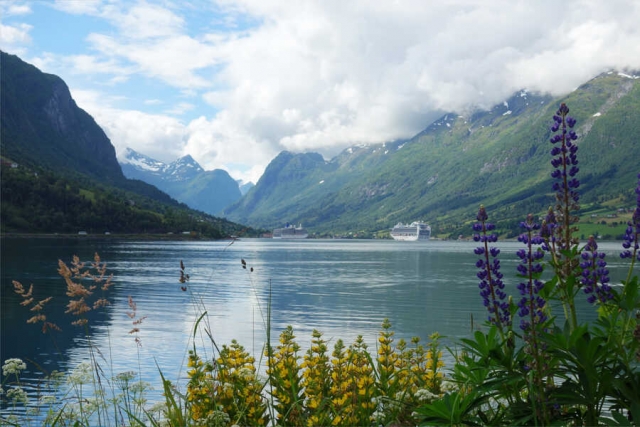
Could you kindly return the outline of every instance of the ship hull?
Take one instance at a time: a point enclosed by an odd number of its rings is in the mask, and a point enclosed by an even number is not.
[[[304,239],[308,237],[308,234],[295,234],[297,235],[293,235],[279,236],[273,235],[272,238],[275,239],[289,240],[294,239]]]
[[[282,228],[274,229],[272,235],[272,239],[304,239],[308,237],[308,233],[305,228],[300,227],[296,227],[287,225],[286,227]]]

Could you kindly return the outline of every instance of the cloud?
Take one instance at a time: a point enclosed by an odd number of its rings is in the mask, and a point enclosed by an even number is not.
[[[5,51],[18,54],[22,54],[26,50],[25,45],[31,44],[31,38],[29,33],[32,28],[32,26],[25,23],[21,23],[16,25],[6,25],[0,24],[0,48]]]
[[[180,33],[184,26],[184,19],[169,10],[157,5],[145,3],[138,3],[123,13],[119,11],[110,11],[108,8],[106,14],[116,27],[118,27],[122,35],[130,39],[145,39],[171,36]]]
[[[82,55],[77,55],[65,56],[58,59],[63,65],[70,68],[72,74],[88,74],[92,75],[101,74],[107,74],[112,76],[112,80],[119,82],[125,81],[128,77],[136,72],[135,67],[127,67],[112,59],[103,60],[95,56],[86,54]]]
[[[99,92],[87,90],[72,90],[72,95],[77,104],[89,113],[103,129],[116,149],[116,153],[119,157],[127,147],[133,148],[137,151],[163,162],[172,162],[183,155],[183,143],[185,136],[185,127],[183,123],[172,117],[164,115],[150,114],[133,110],[124,110],[116,108],[119,98],[110,98]]]
[[[411,136],[429,124],[436,114],[473,107],[488,108],[523,88],[557,94],[566,93],[595,75],[612,67],[639,67],[640,31],[635,23],[640,17],[637,3],[632,1],[604,2],[577,1],[553,2],[494,1],[490,2],[460,1],[436,2],[409,1],[387,2],[265,2],[248,0],[229,4],[263,22],[243,37],[226,39],[219,47],[225,50],[225,66],[217,77],[224,89],[207,92],[203,99],[222,111],[208,121],[217,134],[206,143],[214,147],[242,139],[249,147],[260,146],[259,156],[285,149],[297,151],[314,150],[330,156],[350,143],[377,142]],[[188,142],[188,148],[202,149],[204,139]],[[211,155],[221,150],[209,148]]]
[[[256,182],[265,170],[266,163],[262,161],[265,157],[258,152],[261,148],[259,144],[254,145],[246,157],[237,156],[239,150],[247,150],[246,145],[239,139],[237,144],[225,144],[225,149],[219,150],[212,142],[217,134],[209,121],[202,117],[192,121],[186,125],[181,121],[167,114],[151,114],[140,111],[116,108],[122,98],[118,96],[109,96],[103,92],[88,90],[72,90],[72,96],[78,105],[89,113],[103,129],[115,147],[117,156],[122,156],[126,148],[130,147],[154,159],[169,163],[189,153],[207,170],[224,169],[233,177],[248,182]],[[189,109],[189,104],[175,106],[177,108]],[[152,104],[157,104],[156,100],[150,100]],[[216,150],[212,157],[211,150]],[[244,160],[250,160],[249,165]]]
[[[32,13],[31,8],[28,4],[22,4],[15,2],[17,3],[10,3],[3,11],[4,16],[25,15]]]
[[[68,13],[80,15],[84,14],[97,15],[102,5],[103,1],[101,0],[87,0],[77,1],[59,0],[55,0],[53,7],[57,9]]]
[[[183,115],[187,112],[192,110],[196,107],[194,105],[186,102],[180,102],[172,107],[172,108],[166,110],[165,113],[169,115],[176,115],[178,116]]]

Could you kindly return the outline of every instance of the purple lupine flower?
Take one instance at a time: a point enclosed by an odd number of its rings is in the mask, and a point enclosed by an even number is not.
[[[518,240],[526,245],[526,248],[518,250],[516,254],[521,261],[517,266],[518,274],[527,280],[519,283],[517,287],[522,297],[518,303],[518,314],[522,318],[520,326],[525,332],[530,330],[533,325],[541,324],[547,320],[547,315],[543,312],[547,302],[539,295],[545,284],[539,278],[542,272],[542,267],[539,261],[544,257],[544,251],[540,248],[534,250],[534,245],[543,245],[544,239],[538,234],[533,233],[540,229],[540,225],[534,222],[533,215],[529,214],[526,220],[520,224],[526,231],[518,237]]]
[[[501,328],[504,325],[508,326],[511,322],[510,315],[509,303],[504,300],[508,297],[504,291],[505,286],[502,280],[503,275],[500,271],[500,263],[498,257],[500,250],[495,247],[489,247],[489,242],[497,242],[497,234],[486,234],[495,229],[494,225],[487,222],[488,216],[485,208],[481,205],[478,212],[477,219],[480,222],[473,224],[473,229],[476,233],[473,237],[474,241],[483,243],[483,246],[478,247],[474,250],[474,254],[482,256],[475,264],[481,270],[476,274],[480,280],[479,287],[480,291],[480,295],[483,299],[483,303],[489,312],[488,321]]]
[[[606,254],[598,251],[598,246],[594,236],[590,236],[585,246],[581,255],[583,261],[579,264],[582,269],[581,282],[583,286],[584,293],[588,295],[587,301],[592,304],[598,301],[604,303],[613,298],[612,290],[609,284],[609,272],[606,267],[607,264],[605,260]]]
[[[635,190],[637,197],[637,206],[633,213],[631,221],[628,222],[628,226],[623,237],[623,247],[625,250],[620,255],[621,258],[632,258],[635,256],[638,261],[640,261],[640,183],[640,174],[638,174],[638,184]]]
[[[568,115],[569,109],[563,102],[553,118],[554,122],[551,128],[552,133],[559,132],[551,137],[550,141],[554,146],[551,151],[552,158],[551,163],[554,169],[550,176],[554,179],[552,187],[556,195],[556,208],[559,226],[558,227],[566,231],[563,237],[560,232],[558,241],[561,247],[565,248],[576,242],[565,241],[570,239],[569,225],[577,221],[576,217],[572,216],[571,212],[579,209],[578,203],[579,199],[578,187],[580,183],[576,176],[579,172],[577,156],[578,145],[574,142],[579,138],[573,129],[577,121]]]

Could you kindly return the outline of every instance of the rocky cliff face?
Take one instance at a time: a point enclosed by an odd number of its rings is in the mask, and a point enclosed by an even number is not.
[[[59,134],[66,134],[71,126],[77,124],[72,108],[77,108],[71,97],[66,85],[61,81],[54,83],[52,90],[52,95],[44,106],[45,113],[53,128],[57,130]]]
[[[59,77],[43,73],[35,67],[26,63],[15,56],[0,52],[0,63],[2,98],[2,154],[17,163],[36,164],[53,169],[64,168],[91,176],[101,181],[116,182],[125,180],[115,155],[115,149],[104,132],[87,112],[78,107],[72,97],[66,84]]]

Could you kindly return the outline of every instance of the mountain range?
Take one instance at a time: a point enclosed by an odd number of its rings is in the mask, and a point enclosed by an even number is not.
[[[225,171],[221,169],[206,171],[189,155],[184,156],[169,164],[153,159],[128,147],[119,159],[123,174],[127,177],[140,180],[155,186],[177,200],[186,204],[192,208],[214,215],[218,214],[222,209],[239,200],[242,195],[240,183],[236,181]],[[244,189],[248,188],[243,184]]]
[[[76,105],[65,83],[59,77],[44,73],[14,56],[1,52],[0,65],[1,79],[2,231],[43,232],[82,228],[160,232],[201,229],[213,237],[278,227],[287,222],[301,224],[317,237],[353,233],[359,236],[384,236],[396,222],[427,221],[440,238],[468,234],[480,203],[486,206],[491,219],[505,233],[515,235],[518,225],[528,213],[540,215],[554,203],[550,161],[550,124],[560,103],[567,103],[577,121],[580,192],[583,218],[625,211],[635,203],[634,190],[640,168],[640,80],[634,72],[605,72],[562,97],[523,90],[489,110],[447,113],[411,138],[379,144],[355,144],[329,160],[316,153],[281,152],[269,164],[260,180],[243,195],[239,184],[222,170],[206,171],[189,155],[167,165],[129,149],[119,165],[111,142],[89,114]],[[624,226],[624,216],[619,221],[598,221],[598,226]],[[221,218],[205,214],[218,211]]]
[[[616,212],[634,204],[633,190],[640,170],[640,80],[636,74],[611,71],[599,75],[565,96],[555,97],[523,90],[489,110],[445,114],[412,138],[383,144],[354,145],[328,161],[318,154],[282,152],[271,162],[258,182],[245,196],[222,212],[230,220],[267,228],[275,227],[285,222],[302,223],[311,231],[321,235],[336,233],[357,232],[361,235],[388,229],[398,222],[428,221],[438,235],[452,237],[470,233],[469,222],[473,220],[480,204],[485,205],[494,221],[514,235],[527,213],[542,214],[555,203],[552,189],[550,143],[552,117],[562,102],[566,102],[577,121],[582,202],[584,212]]]

